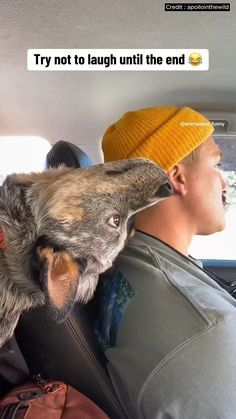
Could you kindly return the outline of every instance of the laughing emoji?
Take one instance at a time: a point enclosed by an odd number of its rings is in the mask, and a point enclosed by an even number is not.
[[[189,61],[188,59],[189,64],[194,65],[192,66],[197,66],[201,64],[202,62],[202,57],[199,53],[193,52],[195,53],[191,53],[189,57]]]

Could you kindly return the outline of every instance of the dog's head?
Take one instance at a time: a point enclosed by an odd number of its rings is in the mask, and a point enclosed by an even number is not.
[[[70,169],[66,168],[52,169],[41,174],[17,175],[12,176],[12,182],[24,189],[25,201],[31,212],[35,231],[35,239],[32,245],[28,264],[30,268],[33,280],[37,281],[45,296],[46,302],[56,320],[61,321],[66,317],[76,300],[87,302],[93,295],[100,274],[110,267],[115,258],[124,246],[131,229],[133,215],[139,211],[156,203],[173,194],[171,186],[166,175],[157,165],[146,159],[132,159],[102,164],[84,169]]]

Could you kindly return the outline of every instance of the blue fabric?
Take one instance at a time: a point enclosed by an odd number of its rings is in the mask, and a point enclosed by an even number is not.
[[[129,303],[136,294],[135,290],[121,272],[117,270],[112,276],[106,275],[102,281],[102,300],[101,300],[99,317],[95,325],[95,332],[98,338],[100,344],[104,350],[110,347],[114,347],[116,343],[117,334],[119,326],[123,318],[126,309]]]

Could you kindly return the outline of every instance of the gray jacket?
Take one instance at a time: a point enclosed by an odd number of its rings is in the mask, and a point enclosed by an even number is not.
[[[236,301],[200,268],[196,262],[180,254],[173,249],[151,236],[138,232],[127,247],[119,256],[116,263],[118,269],[114,274],[103,281],[103,299],[101,315],[97,325],[97,333],[109,361],[108,366],[109,372],[120,399],[130,419],[236,419]]]

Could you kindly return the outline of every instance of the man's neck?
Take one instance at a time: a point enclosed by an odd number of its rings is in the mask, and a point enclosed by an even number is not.
[[[161,240],[175,249],[181,253],[188,256],[189,252],[188,250],[194,235],[185,217],[180,214],[175,216],[168,211],[168,207],[164,212],[159,208],[152,211],[144,211],[136,215],[135,222],[135,229],[140,231],[151,235]]]

